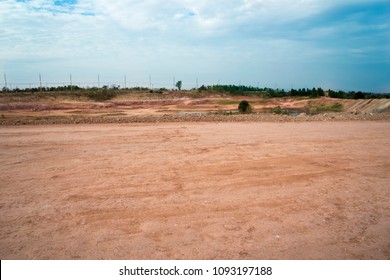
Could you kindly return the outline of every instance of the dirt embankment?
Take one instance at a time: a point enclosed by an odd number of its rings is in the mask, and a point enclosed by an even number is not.
[[[366,100],[358,100],[354,102],[351,102],[351,104],[348,104],[347,108],[346,108],[348,112],[354,112],[371,113],[390,112],[390,100],[388,99],[370,99]]]
[[[226,97],[190,98],[186,97],[180,98],[147,99],[143,100],[127,100],[123,97],[104,102],[62,101],[44,100],[31,102],[12,101],[0,103],[0,125],[45,124],[107,123],[156,122],[229,122],[254,121],[292,121],[290,122],[341,120],[390,120],[390,100],[385,99],[375,100],[337,100],[329,98],[309,99],[280,98],[236,97]],[[246,115],[237,114],[238,103],[243,99],[248,99],[255,113]],[[337,114],[333,111],[342,111]]]

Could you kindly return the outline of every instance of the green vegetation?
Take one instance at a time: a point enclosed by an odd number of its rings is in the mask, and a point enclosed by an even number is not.
[[[200,93],[198,92],[194,92],[191,94],[191,98],[197,99],[195,98],[201,98],[202,97]]]
[[[290,94],[290,96],[301,96],[313,98],[317,98],[325,95],[324,91],[320,88],[306,89],[302,88],[304,89],[297,89],[299,90],[291,89]]]
[[[273,111],[274,114],[286,115],[290,115],[290,113],[287,109],[283,109],[279,106],[278,106],[274,108]]]
[[[175,86],[179,89],[177,90],[181,90],[182,86],[182,81],[180,81],[176,82],[176,85]]]
[[[107,87],[103,87],[103,89],[89,92],[87,93],[87,97],[95,101],[102,101],[109,100],[115,97],[116,95],[114,91],[116,90],[112,89],[108,89]]]
[[[239,103],[238,108],[239,112],[245,114],[252,113],[252,109],[248,101],[244,100]]]
[[[343,104],[336,102],[338,103],[328,104],[323,103],[315,104],[309,103],[307,107],[307,109],[310,114],[314,114],[328,112],[342,112],[343,110]]]
[[[209,94],[217,94],[229,96],[251,96],[265,98],[281,98],[285,97],[304,98],[318,98],[323,96],[327,96],[331,98],[346,99],[355,99],[390,98],[390,93],[379,94],[377,93],[357,92],[351,91],[349,92],[329,90],[325,91],[321,88],[317,88],[307,89],[309,88],[293,89],[286,91],[283,89],[275,89],[264,87],[264,88],[240,85],[211,85],[207,86],[203,85],[196,89],[189,91],[183,91],[182,93],[188,92],[196,96],[206,96]],[[86,97],[96,101],[107,100],[111,98],[120,92],[138,92],[140,91],[152,93],[162,93],[169,90],[164,88],[153,90],[143,87],[121,88],[117,85],[105,86],[101,88],[95,87],[80,87],[76,85],[68,85],[66,86],[51,87],[19,88],[17,87],[12,89],[3,87],[1,94],[30,93],[36,95],[59,97],[60,96],[66,96],[74,98]],[[182,81],[178,81],[175,85],[177,89],[182,90]],[[52,96],[47,94],[52,92]]]
[[[228,93],[231,95],[256,95],[263,90],[260,89],[255,87],[248,86],[224,85],[213,85],[211,86],[207,86],[206,90],[219,92]]]

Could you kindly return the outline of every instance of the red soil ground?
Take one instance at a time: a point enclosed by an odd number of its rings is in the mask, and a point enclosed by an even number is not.
[[[0,127],[0,259],[390,259],[390,121],[354,121],[350,122],[253,123],[200,123],[55,125]]]

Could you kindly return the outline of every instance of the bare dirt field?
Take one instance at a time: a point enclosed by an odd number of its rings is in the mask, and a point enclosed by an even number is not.
[[[0,259],[390,259],[390,121],[359,121],[313,122],[274,122],[98,124],[21,126],[0,126]]]

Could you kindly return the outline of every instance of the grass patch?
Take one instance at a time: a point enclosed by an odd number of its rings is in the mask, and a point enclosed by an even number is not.
[[[285,115],[290,115],[290,114],[289,110],[283,109],[279,106],[275,107],[272,111],[274,114]]]
[[[200,98],[203,96],[198,92],[193,92],[192,94],[191,92],[191,96],[190,94],[191,98],[198,99],[196,98]]]
[[[307,109],[309,113],[314,114],[330,112],[342,112],[343,110],[343,104],[341,103],[326,104],[326,103],[315,104],[315,105],[309,102]]]
[[[101,89],[103,90],[99,90],[87,93],[87,97],[93,100],[98,102],[101,101],[109,100],[115,97],[116,95],[112,90],[105,88]]]

